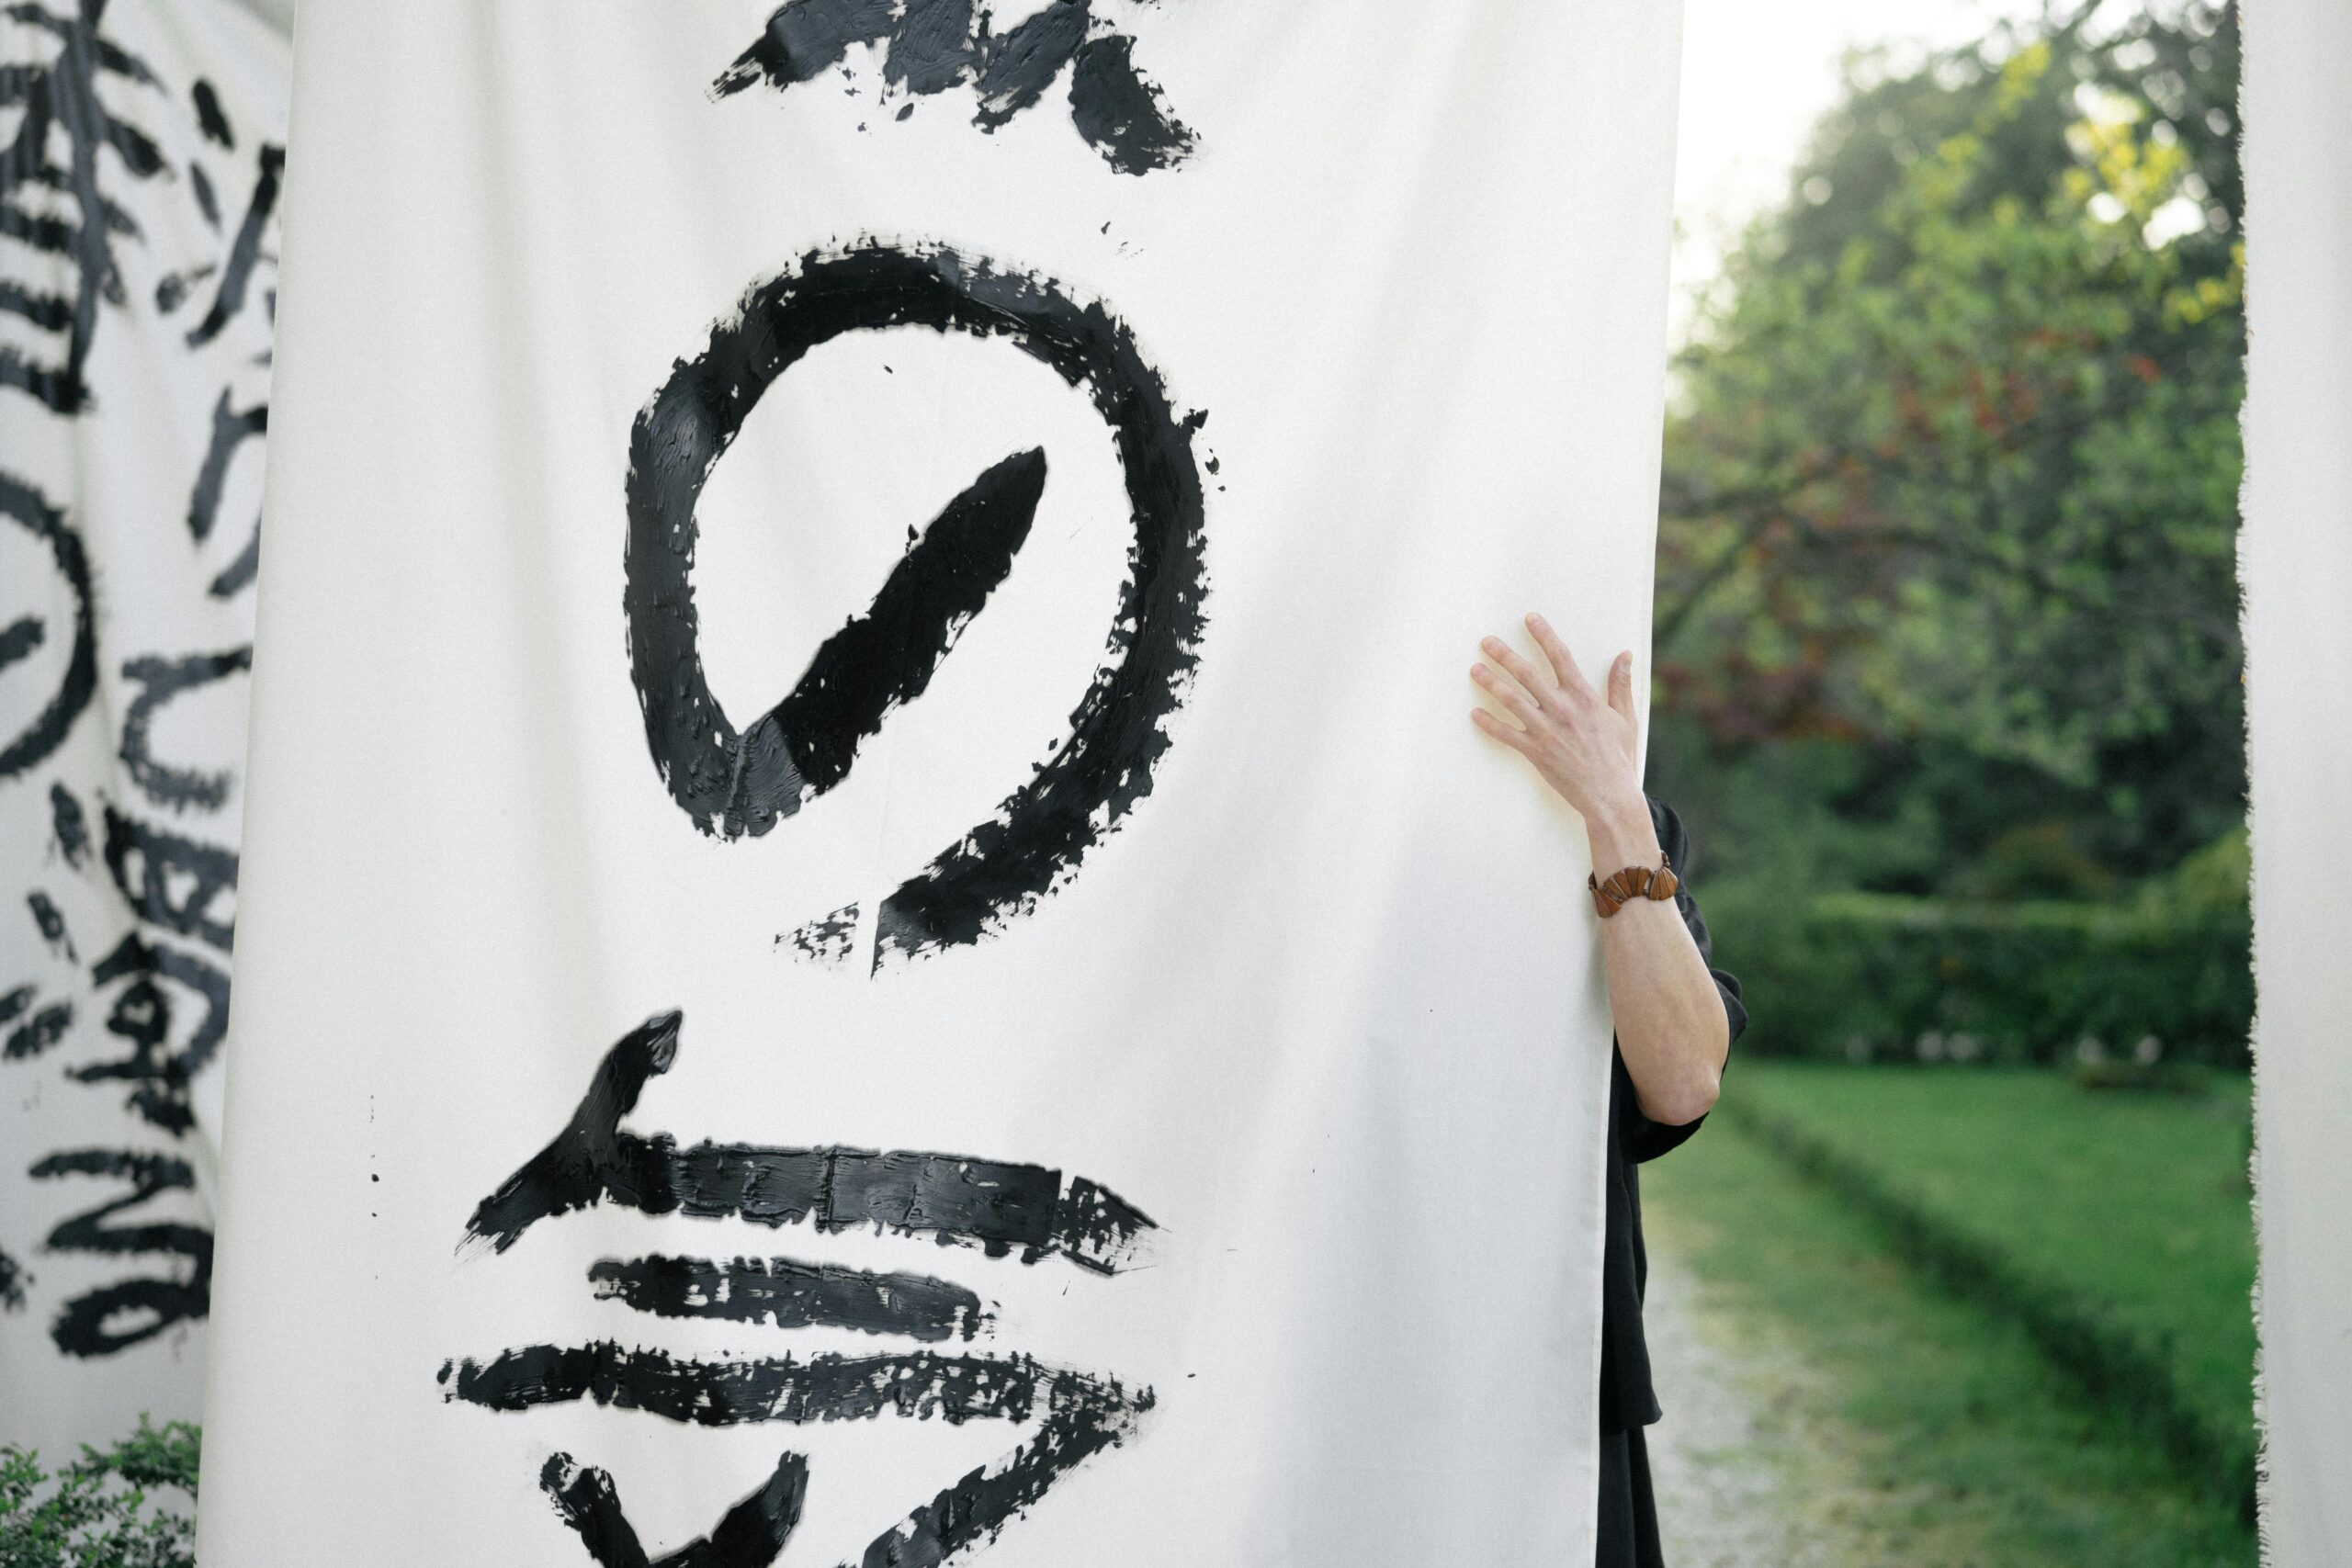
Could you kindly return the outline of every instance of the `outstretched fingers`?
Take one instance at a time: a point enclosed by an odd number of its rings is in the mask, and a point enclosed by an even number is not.
[[[1472,666],[1471,675],[1474,681],[1498,702],[1525,726],[1532,728],[1538,722],[1542,712],[1540,702],[1519,685],[1504,679],[1484,663]]]
[[[1557,687],[1562,691],[1589,697],[1594,694],[1565,642],[1540,614],[1530,613],[1526,618],[1526,624],[1552,667]]]
[[[1526,732],[1505,723],[1489,711],[1483,708],[1474,708],[1471,713],[1472,721],[1482,732],[1524,754],[1532,754],[1532,741]]]
[[[1632,653],[1628,650],[1621,653],[1612,663],[1608,679],[1608,701],[1610,706],[1630,721],[1634,718]]]
[[[1491,636],[1482,639],[1481,648],[1489,660],[1505,671],[1523,688],[1528,698],[1540,709],[1555,688],[1530,661],[1500,638]]]

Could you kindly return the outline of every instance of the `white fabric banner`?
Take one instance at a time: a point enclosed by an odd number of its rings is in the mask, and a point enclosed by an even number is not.
[[[57,1463],[130,1433],[139,1416],[197,1416],[212,1249],[210,1185],[233,931],[245,717],[288,60],[284,39],[222,0],[32,0],[0,10],[0,1437]]]
[[[1476,637],[1542,604],[1590,662],[1647,643],[1678,17],[1673,4],[958,0],[427,5],[383,0],[306,9],[299,25],[286,247],[200,1542],[213,1568],[338,1564],[1306,1563],[1588,1561],[1591,1551],[1607,1014],[1575,820],[1467,720]]]
[[[2263,1457],[2260,1495],[2266,1562],[2290,1568],[2352,1562],[2352,1250],[2346,1240],[2352,1190],[2346,1131],[2352,1130],[2352,972],[2343,950],[2352,921],[2352,104],[2342,88],[2343,62],[2352,57],[2352,14],[2337,0],[2268,0],[2246,8],[2244,103],[2249,343],[2244,544],[2257,998],[2256,1044]]]

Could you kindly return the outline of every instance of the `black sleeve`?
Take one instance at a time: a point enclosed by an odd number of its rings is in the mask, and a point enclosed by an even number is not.
[[[1681,879],[1674,902],[1718,988],[1728,1021],[1730,1040],[1736,1043],[1747,1025],[1747,1016],[1737,978],[1713,964],[1711,935],[1685,875],[1689,861],[1689,839],[1678,814],[1661,802],[1651,798],[1649,806],[1657,835],[1668,859]],[[1623,1144],[1629,1156],[1638,1162],[1650,1160],[1679,1145],[1697,1131],[1705,1118],[1675,1127],[1654,1122],[1641,1111],[1635,1094],[1625,1092],[1618,1100]],[[1616,1071],[1623,1073],[1621,1056]]]

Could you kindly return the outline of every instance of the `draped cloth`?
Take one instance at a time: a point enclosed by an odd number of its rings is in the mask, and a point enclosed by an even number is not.
[[[2352,832],[2343,809],[2352,757],[2352,183],[2341,150],[2352,141],[2352,117],[2336,66],[2352,48],[2352,16],[2332,0],[2280,0],[2246,7],[2244,97],[2249,352],[2243,577],[2245,592],[2256,979],[2256,1181],[2261,1253],[2256,1317],[2261,1333],[2261,1519],[2267,1561],[2290,1568],[2352,1561],[2352,1493],[2343,1484],[2345,1455],[2352,1450],[2352,1252],[2344,1243],[2352,1171],[2343,1154],[2352,1116],[2352,1052],[2343,1030],[2352,994],[2337,936],[2352,923]]]
[[[1366,0],[485,6],[384,0],[306,10],[299,23],[277,367],[200,1538],[208,1563],[1344,1563],[1590,1560],[1609,1025],[1578,826],[1519,761],[1468,725],[1476,638],[1543,604],[1591,668],[1647,640],[1677,21],[1673,6]]]
[[[288,70],[286,40],[226,0],[27,0],[0,11],[0,1438],[57,1465],[131,1435],[139,1417],[195,1419],[200,1401],[214,1240],[212,1181],[227,1037],[244,750]]]

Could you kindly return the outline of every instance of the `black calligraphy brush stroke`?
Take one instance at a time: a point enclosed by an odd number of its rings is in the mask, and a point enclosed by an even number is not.
[[[1053,0],[1001,35],[981,36],[977,85],[981,104],[975,123],[991,131],[1038,102],[1085,39],[1090,19],[1091,0]]]
[[[1170,742],[1164,728],[1187,692],[1204,621],[1204,499],[1191,444],[1195,420],[1180,420],[1128,329],[1096,303],[1080,304],[1049,280],[992,269],[943,247],[901,249],[868,241],[838,253],[812,252],[795,268],[754,288],[697,359],[683,363],[639,416],[632,437],[625,597],[632,670],[653,760],[673,798],[704,832],[729,838],[765,831],[797,801],[785,771],[745,766],[744,743],[709,688],[701,661],[691,573],[698,531],[694,512],[703,486],[767,386],[816,345],[848,332],[909,325],[1006,339],[1086,392],[1112,429],[1125,474],[1136,536],[1103,668],[1072,716],[1072,735],[981,825],[889,896],[881,911],[876,962],[978,941],[1050,893],[1150,790],[1151,773]]]
[[[132,780],[155,802],[172,807],[216,811],[225,803],[234,782],[234,770],[202,771],[175,767],[156,761],[152,754],[150,728],[156,710],[184,693],[251,670],[252,651],[250,645],[220,653],[190,655],[175,660],[146,655],[125,662],[122,676],[140,687],[124,714],[119,754]]]
[[[973,43],[976,15],[973,0],[908,0],[891,33],[883,75],[887,85],[913,96],[929,96],[943,92],[967,79],[975,61]],[[909,103],[900,110],[900,118],[913,107]]]
[[[1058,1170],[931,1152],[701,1144],[681,1149],[668,1134],[642,1137],[618,1130],[650,1077],[667,1072],[676,1055],[682,1013],[659,1014],[620,1039],[598,1066],[583,1100],[558,1136],[481,1202],[469,1222],[458,1250],[484,1242],[502,1253],[537,1221],[608,1201],[650,1214],[679,1213],[696,1218],[740,1218],[773,1227],[806,1223],[832,1233],[867,1226],[981,1247],[992,1258],[1021,1248],[1024,1264],[1057,1255],[1095,1272],[1112,1274],[1131,1261],[1151,1220],[1105,1187],[1079,1178],[1064,1192]]]
[[[538,1345],[511,1348],[483,1362],[466,1358],[445,1361],[439,1375],[446,1399],[507,1413],[587,1399],[603,1407],[640,1411],[680,1423],[716,1427],[775,1422],[799,1425],[892,1416],[911,1419],[1026,1421],[1040,1397],[1084,1378],[1021,1356],[944,1355],[927,1349],[864,1357],[825,1353],[804,1358],[684,1359],[656,1348],[631,1348],[605,1339],[574,1347]]]
[[[0,1025],[7,1024],[25,1012],[36,994],[34,987],[28,984],[17,987],[0,996]]]
[[[616,1487],[605,1471],[580,1465],[568,1453],[557,1452],[544,1465],[539,1481],[563,1519],[579,1534],[590,1555],[601,1568],[768,1568],[790,1539],[803,1509],[808,1481],[807,1461],[798,1454],[784,1453],[766,1483],[730,1508],[711,1532],[657,1560],[650,1559],[622,1510]]]
[[[1137,175],[1174,165],[1189,156],[1198,143],[1195,133],[1166,111],[1159,89],[1136,71],[1132,62],[1132,41],[1121,34],[1092,37],[1075,54],[1069,95],[1074,124],[1082,137],[1119,172]]]
[[[215,1056],[225,1036],[230,998],[229,975],[199,955],[151,942],[134,931],[92,968],[93,984],[102,987],[128,977],[131,982],[116,1004],[107,1024],[108,1032],[132,1043],[129,1057],[89,1063],[73,1069],[69,1076],[79,1082],[128,1081],[133,1086],[126,1105],[146,1121],[178,1134],[194,1129],[189,1083]],[[204,1006],[204,1015],[177,1049],[170,1048],[170,1003],[154,978],[172,979],[195,994]]]
[[[858,1568],[901,1568],[905,1565],[943,1563],[956,1553],[993,1540],[1015,1515],[1038,1502],[1064,1474],[1092,1455],[1124,1441],[1155,1401],[1149,1389],[1130,1399],[1074,1400],[1049,1414],[1035,1435],[996,1464],[976,1469],[867,1546]]]
[[[77,955],[62,912],[45,892],[37,888],[28,892],[27,904],[37,929],[54,954],[71,962],[77,961]]]
[[[78,799],[61,783],[53,783],[50,793],[53,833],[60,852],[71,866],[80,870],[89,853],[90,839],[86,816]]]
[[[789,934],[790,942],[802,957],[816,963],[831,965],[843,963],[852,957],[860,906],[854,902],[808,923]],[[783,942],[786,937],[780,935],[776,942]]]
[[[233,913],[224,916],[215,911],[216,901],[225,898],[233,906],[237,874],[237,856],[232,852],[151,827],[121,814],[109,805],[102,809],[106,830],[104,859],[119,892],[141,919],[184,935],[195,936],[226,953],[233,943]]]
[[[26,1303],[24,1287],[32,1278],[17,1260],[4,1250],[0,1250],[0,1311],[21,1311]]]
[[[9,1032],[4,1043],[0,1043],[0,1058],[17,1060],[36,1058],[54,1047],[70,1030],[74,1015],[70,1000],[62,1000],[44,1007]]]
[[[254,582],[257,575],[260,540],[260,524],[257,518],[254,527],[238,556],[218,574],[207,590],[210,596],[222,599],[232,598]]]
[[[764,80],[778,87],[809,80],[844,61],[851,46],[882,41],[891,34],[896,8],[891,0],[792,0],[771,15],[759,38],[712,84],[711,96],[716,98],[736,94]]]
[[[886,89],[925,97],[970,81],[979,98],[973,124],[991,133],[1039,102],[1066,67],[1072,67],[1069,98],[1074,122],[1086,141],[1119,172],[1136,175],[1176,166],[1195,149],[1197,138],[1165,110],[1159,93],[1134,68],[1132,39],[1092,16],[1091,0],[1054,0],[999,35],[974,0],[907,0],[899,7],[881,0],[789,0],[771,16],[760,37],[714,81],[711,95],[721,98],[762,83],[782,91],[844,63],[852,47],[888,42],[883,72]]]
[[[820,647],[791,692],[740,738],[725,818],[731,838],[747,825],[757,834],[847,777],[862,741],[878,732],[888,712],[920,696],[962,632],[1005,578],[1027,534],[1046,480],[1045,454],[1035,448],[995,464],[955,499],[901,557],[865,614],[853,617]]]
[[[178,1256],[188,1263],[187,1278],[132,1278],[94,1289],[66,1302],[51,1326],[52,1341],[66,1354],[84,1358],[114,1353],[150,1339],[181,1322],[207,1316],[213,1247],[211,1233],[192,1225],[164,1223],[111,1226],[102,1223],[118,1213],[171,1190],[194,1189],[193,1168],[176,1157],[138,1151],[85,1149],[56,1153],[36,1163],[28,1173],[37,1180],[76,1175],[119,1178],[132,1183],[131,1193],[61,1223],[47,1237],[46,1249],[107,1256],[161,1254]]]
[[[223,148],[233,150],[235,143],[233,132],[221,107],[216,91],[209,80],[199,78],[193,84],[192,97],[202,135]]]
[[[285,156],[284,148],[265,144],[259,151],[257,177],[251,201],[232,245],[212,305],[202,321],[186,335],[188,345],[195,348],[210,342],[243,308],[256,263],[260,257],[262,238],[279,192]]]
[[[187,522],[192,537],[200,543],[208,538],[214,527],[231,461],[246,441],[263,439],[267,430],[269,408],[266,402],[242,411],[233,408],[228,389],[222,389],[213,409],[208,449],[192,489]]]
[[[139,227],[98,186],[98,152],[109,147],[134,178],[149,179],[165,167],[154,141],[110,113],[98,88],[101,71],[152,87],[161,85],[144,63],[99,33],[106,0],[84,0],[67,16],[24,0],[6,8],[10,20],[53,34],[62,45],[49,65],[17,68],[6,77],[6,98],[22,106],[10,144],[0,148],[0,235],[70,259],[76,286],[64,363],[40,365],[12,347],[0,348],[0,386],[16,386],[60,415],[75,416],[90,404],[83,372],[94,336],[101,299],[120,305],[126,295],[110,244],[114,234],[139,235]],[[79,221],[29,215],[13,202],[16,190],[29,181],[71,193]],[[62,131],[69,152],[66,165],[52,164],[47,155],[53,131]],[[12,771],[0,760],[0,778]]]
[[[19,316],[42,331],[54,333],[66,331],[73,323],[74,302],[62,295],[38,291],[12,280],[0,280],[0,312]]]
[[[0,781],[22,773],[41,762],[62,743],[71,728],[95,694],[98,676],[90,565],[81,537],[38,490],[8,474],[0,471],[0,514],[11,517],[48,547],[58,573],[64,579],[74,603],[74,631],[66,668],[57,690],[27,728],[0,750]]]
[[[617,1301],[636,1310],[671,1318],[707,1318],[772,1325],[781,1328],[839,1327],[876,1335],[904,1336],[926,1343],[973,1337],[989,1319],[976,1293],[949,1280],[915,1273],[867,1271],[839,1265],[740,1258],[723,1264],[715,1259],[654,1255],[629,1260],[607,1258],[594,1263],[587,1273],[596,1298]]]
[[[39,617],[27,615],[0,628],[0,671],[28,657],[41,646],[45,639],[45,626]]]

